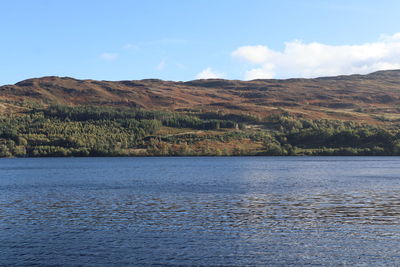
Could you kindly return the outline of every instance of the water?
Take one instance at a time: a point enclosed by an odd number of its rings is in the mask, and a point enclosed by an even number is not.
[[[400,157],[249,157],[221,158],[205,157],[201,158],[90,158],[0,159],[0,265],[142,265],[250,265],[299,266],[303,265],[326,266],[350,265],[361,266],[400,266]]]

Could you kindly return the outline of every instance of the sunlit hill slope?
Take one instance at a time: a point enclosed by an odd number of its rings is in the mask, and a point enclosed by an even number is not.
[[[108,81],[82,80],[66,77],[47,77],[24,80],[13,85],[5,85],[0,87],[0,108],[2,112],[14,112],[20,108],[18,103],[27,102],[37,102],[47,104],[80,105],[98,105],[134,107],[151,110],[188,111],[216,111],[229,113],[248,114],[267,116],[272,113],[280,113],[284,112],[312,119],[326,118],[331,119],[351,120],[373,124],[382,124],[394,122],[400,119],[400,70],[378,71],[367,75],[355,75],[317,78],[313,79],[259,80],[248,81],[213,79],[182,82],[165,81],[152,79],[129,81]]]

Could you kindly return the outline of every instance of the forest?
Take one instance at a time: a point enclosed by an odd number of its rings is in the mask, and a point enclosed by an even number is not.
[[[257,156],[338,155],[348,156],[355,155],[386,155],[400,155],[400,132],[397,127],[381,127],[348,121],[332,120],[312,120],[289,114],[274,114],[264,117],[247,114],[234,114],[219,112],[210,112],[188,111],[184,112],[152,111],[121,107],[77,106],[50,105],[31,108],[21,113],[0,116],[0,157],[77,157],[100,156]]]

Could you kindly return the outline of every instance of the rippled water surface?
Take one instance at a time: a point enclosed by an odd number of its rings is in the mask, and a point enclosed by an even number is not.
[[[257,157],[205,158],[96,158],[0,159],[0,265],[180,265],[311,265],[400,266],[400,158],[396,157]]]

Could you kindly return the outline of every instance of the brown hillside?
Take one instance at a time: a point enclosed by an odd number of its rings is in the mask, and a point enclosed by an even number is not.
[[[357,75],[330,77],[311,79],[263,80],[244,81],[215,79],[184,82],[175,82],[152,79],[132,81],[109,81],[81,80],[65,77],[47,77],[24,80],[13,85],[0,86],[0,110],[6,110],[12,108],[12,103],[24,101],[32,101],[44,103],[56,103],[70,105],[79,105],[84,104],[138,107],[146,109],[222,111],[233,113],[249,113],[264,116],[274,112],[287,112],[303,115],[310,118],[328,118],[363,121],[371,123],[380,123],[397,121],[400,117],[400,70],[374,72],[368,75]]]

